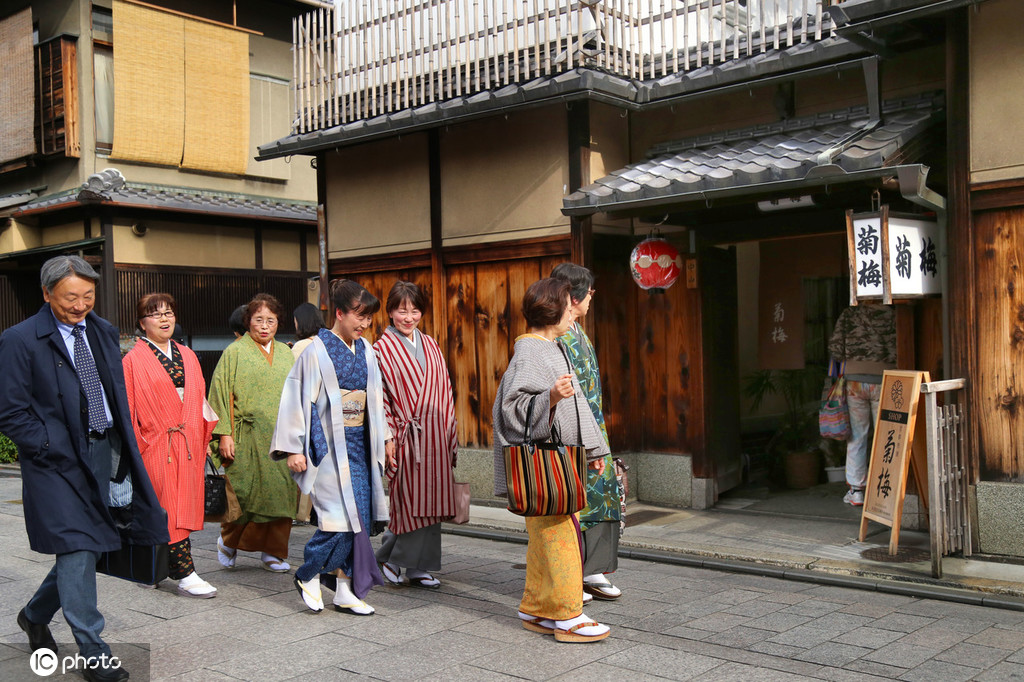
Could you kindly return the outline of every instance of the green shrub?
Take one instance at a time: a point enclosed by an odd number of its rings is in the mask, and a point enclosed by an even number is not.
[[[10,463],[18,461],[18,454],[17,449],[14,443],[1,433],[0,434],[0,463]]]

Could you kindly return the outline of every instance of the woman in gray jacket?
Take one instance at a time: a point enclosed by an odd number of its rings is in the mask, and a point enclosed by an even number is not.
[[[591,466],[600,470],[609,450],[562,348],[557,339],[566,332],[572,321],[568,283],[548,278],[531,284],[523,298],[522,311],[528,326],[528,332],[516,339],[514,354],[497,390],[493,411],[495,479],[495,495],[507,495],[503,446],[523,442],[528,412],[533,401],[530,426],[535,440],[547,440],[554,426],[565,442],[584,445]],[[526,583],[518,614],[526,630],[552,635],[560,642],[591,642],[606,638],[610,632],[608,627],[591,620],[582,611],[583,589],[580,538],[577,514],[556,516],[534,516],[524,518],[529,536],[526,566]]]

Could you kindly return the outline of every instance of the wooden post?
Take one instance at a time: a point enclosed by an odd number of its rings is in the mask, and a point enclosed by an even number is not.
[[[431,257],[431,286],[432,290],[431,303],[434,322],[434,336],[440,348],[447,351],[448,337],[447,312],[448,307],[447,282],[442,254],[443,232],[440,149],[440,131],[433,127],[428,133],[428,164],[430,207]]]
[[[102,250],[102,267],[100,275],[100,299],[102,303],[102,316],[115,327],[119,327],[118,294],[117,281],[114,264],[113,246],[114,242],[112,221],[109,215],[101,215],[101,235],[104,240]]]

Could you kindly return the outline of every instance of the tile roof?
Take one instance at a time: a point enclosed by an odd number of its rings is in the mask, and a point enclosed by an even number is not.
[[[306,133],[294,134],[259,147],[259,160],[295,154],[306,154],[365,141],[429,128],[493,114],[508,109],[539,105],[553,101],[592,100],[637,110],[666,99],[729,85],[864,56],[863,50],[842,38],[830,37],[817,41],[812,41],[750,57],[732,60],[725,64],[708,65],[652,81],[639,81],[591,68],[581,67],[557,75],[543,77],[521,84],[513,84],[497,89],[460,97]]]
[[[867,107],[859,107],[713,135],[709,135],[656,145],[648,153],[646,159],[626,166],[566,197],[562,209],[572,213],[600,211],[609,206],[632,202],[768,183],[838,176],[885,167],[894,154],[934,124],[943,115],[941,94],[929,93],[917,97],[887,102],[883,105],[883,124],[871,128]]]
[[[94,174],[79,188],[39,198],[24,204],[14,212],[14,216],[98,203],[124,207],[143,208],[176,212],[202,213],[217,216],[248,217],[257,219],[312,222],[316,220],[315,202],[289,201],[249,195],[127,182],[116,169],[106,169],[100,173]]]

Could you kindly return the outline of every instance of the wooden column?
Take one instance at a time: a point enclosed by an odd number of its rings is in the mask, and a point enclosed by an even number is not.
[[[101,215],[101,235],[104,240],[102,251],[102,263],[100,275],[99,294],[99,300],[102,304],[101,316],[115,326],[119,327],[118,299],[117,282],[114,264],[113,231],[112,218],[108,215]]]
[[[950,320],[976,320],[975,257],[969,185],[970,134],[969,125],[969,9],[958,9],[947,14],[946,67],[946,92],[947,126],[946,130],[948,199],[947,230],[950,309]],[[981,414],[991,406],[980,404],[972,379],[976,374],[977,366],[975,324],[951,324],[950,329],[950,375],[944,379],[967,378],[966,387],[968,414]],[[974,420],[968,419],[964,427],[971,483],[977,481],[979,469],[979,439]]]
[[[327,167],[325,154],[321,153],[313,160],[317,173],[317,233],[319,284],[319,307],[325,318],[325,323],[331,326],[330,318],[333,314],[330,310],[329,290],[330,286],[328,262],[328,238],[326,208],[326,177]]]
[[[569,193],[574,192],[591,183],[590,170],[590,108],[587,100],[570,104],[567,114],[568,118],[568,141]],[[571,260],[575,263],[593,269],[592,218],[571,216],[570,220],[571,230]]]
[[[434,336],[440,348],[447,349],[448,330],[447,319],[447,279],[442,254],[442,243],[443,239],[440,146],[440,131],[435,128],[428,132],[428,167],[429,183],[431,255],[431,311],[434,318]]]
[[[591,159],[590,138],[590,108],[587,100],[571,103],[567,112],[568,120],[568,140],[569,194],[591,183],[590,163]],[[571,239],[570,250],[570,260],[594,271],[592,216],[581,217],[570,216]],[[596,333],[592,314],[583,319],[584,330],[592,337]],[[551,273],[541,273],[545,276]]]

